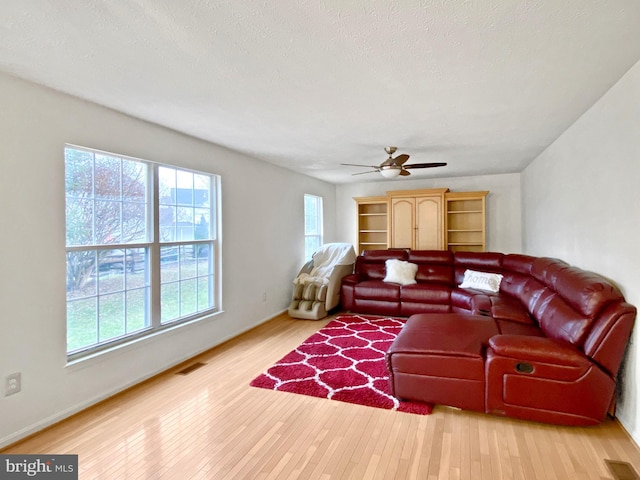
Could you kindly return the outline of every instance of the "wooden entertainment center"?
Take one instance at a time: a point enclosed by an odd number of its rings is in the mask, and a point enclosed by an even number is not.
[[[459,192],[450,192],[448,188],[388,191],[385,196],[355,197],[357,208],[357,251],[393,248],[406,248],[418,250],[486,251],[486,197],[489,191]]]

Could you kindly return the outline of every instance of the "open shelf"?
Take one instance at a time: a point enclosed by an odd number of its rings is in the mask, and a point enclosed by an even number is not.
[[[358,226],[357,237],[357,252],[360,253],[364,250],[384,249],[388,248],[388,201],[386,197],[361,197],[355,198],[357,205]]]
[[[454,251],[483,251],[486,249],[485,212],[485,198],[488,192],[483,191],[479,192],[450,192],[445,195],[447,206],[446,215],[447,249]]]

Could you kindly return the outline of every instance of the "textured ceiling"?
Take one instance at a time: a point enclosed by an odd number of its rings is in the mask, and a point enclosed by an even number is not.
[[[390,144],[411,155],[410,162],[448,161],[448,167],[414,171],[411,178],[519,172],[612,86],[640,57],[640,1],[636,0],[323,0],[179,0],[19,0],[0,0],[0,70],[333,183],[380,180],[379,174],[350,176],[363,169],[339,166],[340,162],[378,164],[386,158],[383,148]]]

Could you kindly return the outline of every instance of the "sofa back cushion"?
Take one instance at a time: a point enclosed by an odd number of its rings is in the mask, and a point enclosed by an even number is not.
[[[531,275],[539,281],[555,291],[557,290],[556,286],[557,280],[560,274],[571,267],[564,261],[552,258],[541,257],[534,260],[532,266]]]
[[[563,297],[571,306],[586,316],[593,317],[599,315],[604,308],[611,303],[623,301],[623,296],[619,289],[603,277],[594,273],[574,268],[569,268],[559,273],[555,283],[557,293]]]
[[[454,252],[454,281],[456,285],[461,284],[464,278],[465,271],[469,269],[482,272],[495,273],[502,273],[502,260],[505,254],[492,252]]]
[[[385,263],[387,259],[407,260],[408,255],[406,250],[367,250],[363,252],[364,253],[356,258],[355,273],[366,275],[369,279],[376,280],[381,280],[385,278],[386,274],[386,267]]]
[[[587,335],[589,332],[593,323],[593,319],[586,316],[573,308],[556,293],[551,293],[536,303],[533,314],[538,319],[540,327],[547,337],[570,343],[577,347],[581,348]]]
[[[432,283],[449,286],[453,286],[453,255],[450,251],[430,250],[415,250],[410,252],[409,251],[408,262],[418,265],[418,270],[415,278],[418,283]]]
[[[548,258],[537,258],[533,263],[531,272],[532,277],[528,283],[535,282],[544,287],[535,301],[529,294],[529,304],[530,312],[538,321],[543,332],[551,338],[566,341],[582,349],[586,340],[598,316],[609,304],[623,300],[622,294],[615,286],[599,275],[573,267],[560,260]]]
[[[519,290],[518,298],[527,311],[538,320],[536,315],[537,307],[542,303],[550,296],[554,293],[543,284],[532,277],[528,277]]]
[[[509,254],[504,256],[502,265],[503,269],[502,273],[503,277],[500,287],[500,291],[514,297],[521,298],[522,289],[527,281],[530,277],[533,263],[536,257],[518,254]]]

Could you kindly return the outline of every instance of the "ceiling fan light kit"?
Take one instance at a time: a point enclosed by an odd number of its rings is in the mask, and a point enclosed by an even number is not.
[[[389,166],[385,166],[381,167],[380,172],[383,177],[388,178],[394,178],[400,175],[403,167],[392,165]]]
[[[347,164],[343,163],[340,165],[365,167],[374,169],[367,172],[359,172],[352,175],[357,175],[369,173],[378,172],[384,177],[389,179],[401,176],[406,176],[410,175],[409,169],[416,168],[429,168],[445,166],[448,165],[444,162],[422,163],[405,165],[410,156],[406,154],[401,154],[394,158],[392,156],[398,148],[391,146],[385,148],[386,153],[390,156],[386,160],[379,165]]]

